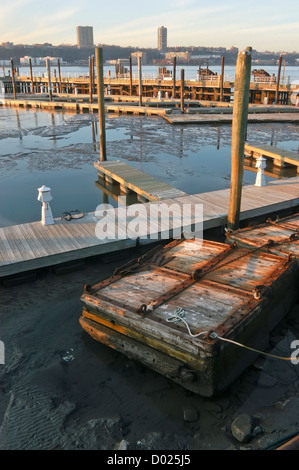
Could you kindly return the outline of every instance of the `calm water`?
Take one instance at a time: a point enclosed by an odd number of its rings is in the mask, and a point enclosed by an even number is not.
[[[97,172],[93,164],[99,157],[97,115],[78,115],[0,108],[0,226],[29,222],[40,219],[40,204],[37,200],[37,189],[44,184],[52,189],[53,200],[51,206],[55,217],[59,217],[65,211],[78,209],[85,212],[94,210],[103,200],[103,193],[95,184]],[[108,159],[119,159],[190,194],[228,188],[230,184],[230,156],[231,126],[172,126],[159,117],[150,118],[130,116],[117,117],[110,115],[106,119],[107,137],[107,151]],[[298,152],[298,126],[286,124],[250,124],[248,128],[248,141],[270,144]],[[247,169],[244,173],[244,184],[254,184],[256,175],[254,171]],[[296,172],[271,176],[270,166],[268,180],[275,177],[296,176]],[[115,200],[109,197],[108,202],[115,205]]]
[[[285,83],[299,83],[299,66],[282,66],[281,73],[281,81]],[[61,69],[62,76],[67,77],[72,77],[87,76],[89,73],[88,67],[84,66],[62,66]],[[197,77],[198,65],[191,66],[177,65],[177,79],[180,80],[180,69],[184,67],[186,80],[195,80]],[[159,66],[149,65],[142,65],[142,72],[143,78],[157,78]],[[224,75],[226,80],[234,80],[236,67],[233,65],[225,65]],[[266,70],[271,75],[275,74],[277,77],[278,70],[278,66],[269,66],[257,65],[253,64],[252,69],[261,68]],[[47,75],[46,67],[33,67],[33,72],[34,76],[38,76]],[[107,72],[110,71],[112,78],[115,74],[115,70],[114,66],[104,66],[104,75],[107,76]],[[19,67],[20,75],[23,76],[29,76],[30,74],[29,67]],[[214,65],[209,67],[214,72],[221,74],[221,65]],[[138,76],[138,70],[137,66],[132,66],[132,72],[136,79]],[[51,69],[53,74],[55,69],[58,72],[57,66],[52,65]],[[170,70],[172,70],[172,65],[166,67]],[[6,67],[6,73],[7,75],[10,69]],[[1,75],[3,72],[1,68]]]

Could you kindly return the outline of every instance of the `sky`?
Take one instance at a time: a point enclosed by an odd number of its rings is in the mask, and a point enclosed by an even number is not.
[[[259,51],[299,52],[299,0],[293,0],[213,0],[212,2],[199,0],[152,0],[147,2],[138,0],[53,0],[49,2],[40,0],[0,0],[0,43],[10,41],[16,44],[50,43],[54,45],[65,44],[76,44],[76,26],[93,26],[95,44],[105,44],[146,48],[157,48],[157,28],[164,25],[168,30],[168,47],[180,46],[235,47],[242,49],[250,46]]]

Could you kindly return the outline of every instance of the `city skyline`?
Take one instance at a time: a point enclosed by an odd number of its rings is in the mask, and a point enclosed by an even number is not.
[[[82,24],[93,26],[95,43],[146,48],[157,48],[157,30],[163,24],[168,30],[168,47],[186,46],[227,47],[235,46],[241,49],[250,46],[259,51],[282,51],[287,52],[298,51],[299,37],[299,5],[295,0],[285,0],[282,8],[279,0],[253,0],[245,4],[235,0],[220,1],[215,0],[212,7],[199,0],[166,0],[162,1],[152,0],[150,11],[148,5],[134,0],[123,2],[117,0],[113,3],[87,0],[83,3],[77,0],[52,1],[50,14],[48,7],[36,0],[12,0],[1,7],[0,26],[0,43],[10,41],[16,44],[52,43],[53,45],[66,44],[76,44],[76,26]]]

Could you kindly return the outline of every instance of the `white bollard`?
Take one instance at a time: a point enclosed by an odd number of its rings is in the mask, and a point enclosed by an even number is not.
[[[255,185],[256,186],[266,186],[266,182],[264,170],[266,167],[266,158],[262,157],[257,158],[256,167],[258,169],[257,174]]]
[[[38,189],[39,192],[38,199],[39,202],[42,202],[42,210],[41,223],[46,226],[48,225],[52,225],[55,223],[53,217],[49,202],[53,199],[50,193],[51,189],[47,187],[45,185]]]

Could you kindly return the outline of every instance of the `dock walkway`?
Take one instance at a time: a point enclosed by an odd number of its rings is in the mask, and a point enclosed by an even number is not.
[[[103,254],[136,246],[136,237],[128,225],[128,221],[123,224],[118,218],[118,212],[116,208],[110,210],[118,227],[118,231],[124,234],[123,238],[98,239],[95,234],[96,226],[100,219],[93,213],[89,213],[80,219],[73,219],[69,221],[56,219],[54,225],[44,226],[39,222],[0,228],[0,278],[61,264],[71,261],[76,261]],[[275,181],[264,187],[248,186],[243,187],[241,211],[241,220],[246,220],[299,206],[299,178],[294,178],[287,180]],[[185,230],[181,218],[183,204],[203,204],[203,230],[224,226],[227,217],[230,195],[230,189],[216,191],[162,200],[164,205],[172,206],[174,202],[179,209],[179,217],[173,219],[173,224],[178,226],[182,233]],[[144,226],[144,238],[140,239],[139,243],[150,243],[162,233],[164,221],[149,229],[149,222],[145,219]],[[149,214],[152,204],[161,204],[160,200],[143,204]],[[195,219],[191,222],[202,222]]]
[[[173,125],[186,125],[217,124],[231,124],[233,120],[233,113],[226,111],[222,113],[218,107],[216,112],[206,112],[190,114],[191,113],[181,114],[171,114],[162,116],[167,122]],[[299,109],[297,108],[298,112],[248,112],[248,123],[272,123],[276,122],[285,123],[292,123],[297,124],[299,121]]]
[[[299,155],[294,152],[273,146],[260,144],[245,144],[244,152],[246,156],[254,158],[265,157],[265,158],[273,160],[273,163],[275,166],[284,167],[291,165],[297,168],[297,173],[299,173]]]
[[[118,160],[116,161],[97,162],[93,165],[97,168],[99,178],[105,179],[109,184],[118,183],[122,192],[126,193],[133,192],[137,194],[143,203],[144,202],[173,198],[186,195],[186,193],[167,184],[127,164]]]

